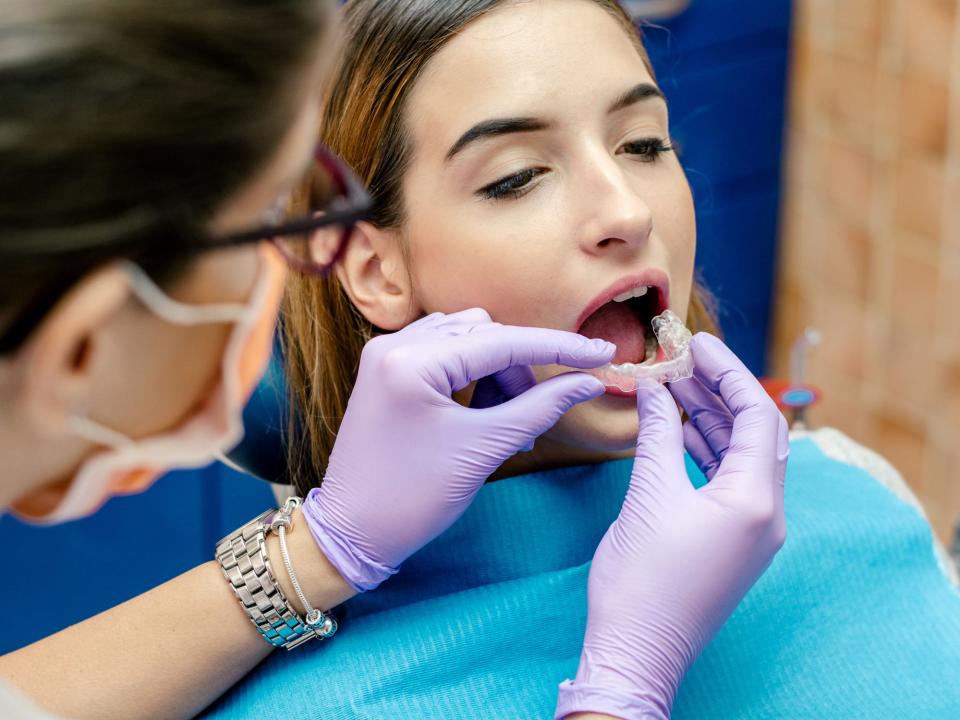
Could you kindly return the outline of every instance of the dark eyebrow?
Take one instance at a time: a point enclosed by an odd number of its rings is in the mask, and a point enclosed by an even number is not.
[[[471,143],[483,139],[495,137],[513,133],[538,131],[547,128],[547,123],[533,118],[521,118],[496,119],[482,122],[469,129],[455,142],[446,155],[445,161],[449,161]]]
[[[650,83],[640,83],[622,94],[618,99],[611,104],[608,110],[608,115],[637,103],[648,99],[657,98],[665,102],[667,101],[661,89]]]

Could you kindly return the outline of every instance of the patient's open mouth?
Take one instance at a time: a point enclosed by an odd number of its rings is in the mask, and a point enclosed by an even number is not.
[[[622,281],[597,298],[586,310],[586,316],[581,319],[577,332],[586,337],[603,339],[616,345],[618,349],[612,362],[617,364],[630,363],[641,365],[651,365],[664,359],[651,325],[651,320],[669,307],[667,278],[660,273],[649,273],[641,280],[630,280]]]

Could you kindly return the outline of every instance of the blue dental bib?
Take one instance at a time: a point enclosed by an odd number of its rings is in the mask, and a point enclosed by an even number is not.
[[[621,506],[632,462],[615,462],[530,474],[486,485],[461,521],[406,562],[399,573],[374,592],[356,597],[337,611],[343,630],[329,642],[313,642],[291,653],[278,651],[206,712],[208,718],[280,717],[284,718],[401,720],[553,718],[558,683],[575,674],[586,620],[586,585],[590,560],[599,541]],[[960,596],[936,563],[929,525],[917,511],[861,469],[829,458],[810,438],[793,441],[786,485],[788,537],[783,550],[684,678],[674,708],[674,719],[852,718],[960,719]],[[691,481],[699,485],[704,480],[688,460]],[[677,574],[698,571],[677,567]]]

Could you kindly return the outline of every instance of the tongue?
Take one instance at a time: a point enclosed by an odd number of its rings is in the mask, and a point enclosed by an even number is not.
[[[585,337],[602,339],[617,345],[617,350],[613,359],[613,363],[638,363],[644,361],[645,351],[645,330],[644,325],[634,312],[630,310],[626,303],[609,302],[587,318],[578,332]]]

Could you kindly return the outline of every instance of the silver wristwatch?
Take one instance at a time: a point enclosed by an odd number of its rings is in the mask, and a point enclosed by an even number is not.
[[[268,510],[228,535],[217,543],[215,555],[230,586],[258,632],[272,645],[290,650],[316,637],[328,638],[336,632],[337,624],[332,615],[315,610],[307,622],[293,610],[277,582],[266,553],[265,536],[271,529],[290,526],[290,514],[283,508]]]

